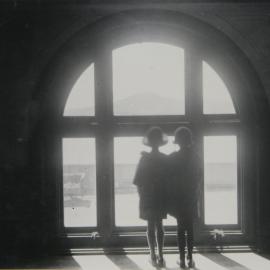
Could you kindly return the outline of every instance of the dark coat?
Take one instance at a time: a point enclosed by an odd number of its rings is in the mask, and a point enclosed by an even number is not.
[[[190,217],[195,215],[199,212],[197,208],[199,195],[202,188],[202,175],[200,167],[200,161],[195,151],[190,147],[171,154],[168,158],[168,169],[169,173],[167,185],[167,205],[168,213],[173,216],[177,218],[182,216],[186,216]]]
[[[153,153],[142,152],[142,155],[137,167],[133,183],[138,187],[139,196],[140,200],[139,205],[140,218],[146,220],[150,220],[157,219],[166,218],[166,208],[165,201],[166,197],[165,190],[166,184],[165,186],[166,177],[167,165],[166,167],[167,156],[161,152]]]

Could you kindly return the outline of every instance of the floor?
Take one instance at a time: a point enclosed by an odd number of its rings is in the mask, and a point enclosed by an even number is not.
[[[0,262],[0,269],[29,269],[52,270],[56,269],[79,270],[103,270],[107,269],[114,270],[151,270],[155,268],[150,265],[148,261],[148,256],[140,254],[136,255],[131,254],[129,255],[82,255],[59,257],[53,257],[36,260],[29,260],[19,261],[14,258],[6,258],[6,263]],[[195,270],[223,270],[227,269],[238,270],[270,270],[270,256],[264,256],[252,253],[194,253],[194,259],[196,263]],[[179,269],[176,262],[178,256],[175,254],[165,254],[166,264],[166,268],[163,269],[172,270]]]

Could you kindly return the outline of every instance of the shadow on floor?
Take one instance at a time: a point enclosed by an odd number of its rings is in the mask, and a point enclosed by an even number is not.
[[[179,267],[164,267],[166,268],[161,268],[159,269],[170,270],[181,270],[181,268]],[[184,269],[188,270],[186,269],[195,270],[199,270],[201,269],[196,267],[194,268],[187,268],[187,267]]]
[[[227,257],[220,253],[199,253],[203,256],[209,259],[215,263],[221,266],[229,269],[240,270],[251,270],[251,269]]]
[[[62,257],[52,256],[33,257],[31,258],[23,258],[15,256],[4,256],[0,258],[0,269],[58,269],[77,270],[81,270],[81,268],[79,264],[71,257],[73,256],[60,256]]]
[[[257,255],[261,257],[270,261],[270,254],[268,254],[256,253]]]
[[[138,265],[131,259],[126,255],[124,250],[122,250],[118,253],[123,253],[118,255],[112,254],[108,251],[110,250],[107,251],[104,249],[105,256],[120,269],[123,270],[143,270],[146,268],[142,268]],[[174,267],[162,267],[164,268],[159,267],[155,267],[156,269],[157,270],[163,270],[161,269],[168,270],[180,270],[180,267],[178,266]],[[199,268],[195,267],[196,268],[192,268],[192,270],[200,270]],[[166,259],[166,254],[165,256],[165,261]],[[147,256],[145,259],[147,260]],[[150,263],[149,261],[149,265],[150,267]]]
[[[105,249],[104,248],[104,253],[106,257],[120,269],[138,270],[144,270],[141,268],[132,260],[126,255],[124,249],[120,250],[119,251],[120,254],[116,255],[112,254],[109,250]]]
[[[71,256],[63,256],[55,257],[51,256],[41,257],[26,258],[22,259],[17,257],[12,256],[3,258],[2,256],[0,259],[0,269],[16,269],[18,270],[27,269],[58,270],[75,270],[90,269],[87,267],[91,266],[92,260],[91,255],[86,255],[87,258],[88,256],[89,262],[87,260],[86,268],[78,262]],[[137,270],[154,269],[147,262],[147,256],[142,257],[138,256],[138,262],[136,256],[130,258],[125,252],[124,250],[120,251],[117,255],[108,250],[104,250],[104,255],[98,255],[102,256],[104,260],[109,260],[120,270]],[[249,268],[220,253],[203,253],[203,252],[199,255],[203,256],[212,262],[226,269],[241,270],[251,270],[255,268]],[[179,266],[171,262],[170,267],[160,268],[156,267],[156,270],[180,270]],[[259,254],[257,255],[269,260],[270,255],[263,255]],[[197,267],[191,270],[199,270],[202,268],[198,264]],[[215,265],[209,262],[211,269],[215,269]],[[143,259],[145,261],[142,266],[139,261]],[[78,256],[83,258],[85,256]],[[166,259],[166,253],[165,255],[165,261]],[[99,267],[97,264],[95,267]],[[203,269],[207,269],[204,266]]]

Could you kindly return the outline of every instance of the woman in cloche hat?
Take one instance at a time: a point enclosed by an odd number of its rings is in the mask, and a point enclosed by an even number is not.
[[[159,127],[151,127],[147,132],[142,143],[152,148],[150,152],[142,152],[137,168],[133,184],[134,183],[137,187],[140,199],[139,204],[139,210],[140,218],[147,221],[147,238],[150,251],[150,261],[153,266],[164,266],[165,264],[163,257],[163,249],[164,235],[162,219],[166,218],[165,195],[164,191],[166,178],[165,174],[166,172],[166,166],[167,156],[159,151],[159,147],[167,143],[168,140],[166,136]],[[155,243],[157,243],[158,250],[158,254],[155,253]]]
[[[179,127],[175,132],[175,138],[174,143],[179,145],[179,150],[171,154],[168,158],[169,170],[169,174],[167,186],[167,191],[169,195],[167,201],[167,205],[168,213],[176,218],[177,222],[178,243],[180,259],[178,262],[181,268],[185,268],[185,248],[187,243],[187,255],[188,267],[194,267],[195,265],[193,258],[193,224],[196,213],[198,213],[197,208],[197,204],[202,182],[201,183],[202,177],[199,159],[197,154],[194,149],[193,138],[191,130],[186,127]]]

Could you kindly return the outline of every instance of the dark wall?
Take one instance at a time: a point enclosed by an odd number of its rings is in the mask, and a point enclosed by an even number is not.
[[[36,148],[38,138],[42,138],[44,134],[39,129],[43,116],[40,110],[50,90],[43,87],[44,76],[62,47],[77,32],[103,18],[128,10],[153,9],[177,11],[189,15],[209,24],[229,37],[242,51],[253,67],[264,93],[256,96],[258,89],[254,88],[254,95],[263,115],[267,113],[270,96],[270,4],[261,2],[237,1],[165,1],[134,1],[89,1],[44,1],[5,1],[0,3],[0,88],[0,123],[2,127],[0,135],[0,196],[0,225],[4,232],[4,246],[17,251],[25,245],[37,247],[46,246],[47,239],[55,237],[56,229],[55,216],[53,212],[54,190],[46,186],[46,177],[39,172],[43,162],[39,154],[43,148]],[[258,246],[263,247],[270,246],[270,198],[268,194],[270,190],[268,166],[268,158],[270,150],[268,115],[264,115],[257,124],[260,143],[257,150],[259,170],[257,189],[258,194],[257,223]]]

